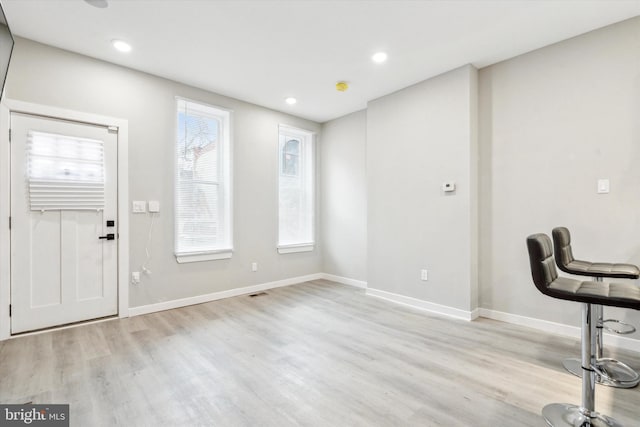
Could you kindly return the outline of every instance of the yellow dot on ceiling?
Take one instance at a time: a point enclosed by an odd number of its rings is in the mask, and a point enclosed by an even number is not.
[[[347,83],[342,81],[337,83],[336,84],[336,90],[340,91],[341,92],[345,92],[348,88],[349,87]]]

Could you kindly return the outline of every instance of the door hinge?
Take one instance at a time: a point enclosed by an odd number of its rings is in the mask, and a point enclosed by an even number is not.
[[[11,318],[12,314],[12,306],[10,303],[9,308],[9,315]]]
[[[118,132],[119,128],[116,126],[108,126],[108,131],[113,132]]]
[[[12,221],[11,216],[9,216],[9,229],[11,229]]]
[[[13,130],[9,129],[9,141],[11,144],[12,135],[12,131]]]

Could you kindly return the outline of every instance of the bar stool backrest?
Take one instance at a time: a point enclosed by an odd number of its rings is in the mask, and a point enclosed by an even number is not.
[[[571,244],[571,236],[569,230],[565,227],[557,227],[552,230],[555,258],[557,265],[562,271],[569,272],[566,268],[571,262],[575,261],[572,251]]]
[[[555,281],[558,277],[553,255],[553,248],[551,240],[545,233],[539,233],[527,237],[527,245],[533,281],[537,288],[544,294],[549,294],[548,288],[551,283]]]

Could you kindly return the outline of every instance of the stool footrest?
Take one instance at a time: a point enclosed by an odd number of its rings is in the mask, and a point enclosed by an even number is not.
[[[597,359],[596,366],[592,368],[599,375],[596,375],[596,383],[603,385],[618,388],[635,388],[640,382],[640,375],[629,366],[617,360],[609,358]],[[582,371],[581,360],[576,358],[566,359],[563,362],[565,369],[577,377],[582,377]]]
[[[636,332],[636,328],[632,325],[621,321],[616,319],[607,319],[602,321],[602,328],[610,332],[623,335],[626,334],[630,334]],[[608,323],[614,324],[610,326],[607,326],[607,322]]]

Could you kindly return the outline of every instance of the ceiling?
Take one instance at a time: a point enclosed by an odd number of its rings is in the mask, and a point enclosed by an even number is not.
[[[640,0],[539,0],[519,1],[450,0],[444,1],[286,0],[109,0],[108,8],[96,8],[81,0],[2,0],[10,27],[19,36],[174,80],[277,110],[322,122],[365,108],[368,101],[468,63],[482,67],[640,14]],[[110,43],[114,39],[124,39],[134,47],[126,54],[115,51]],[[388,60],[382,64],[373,63],[370,56],[379,51],[388,52]],[[334,85],[342,79],[351,85],[347,92],[337,92]],[[283,100],[291,96],[298,99],[297,105],[287,105]]]

